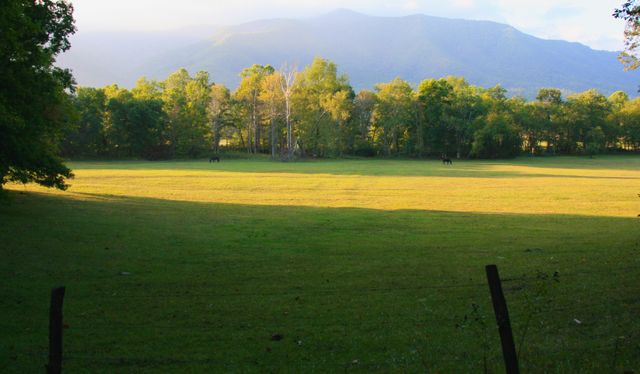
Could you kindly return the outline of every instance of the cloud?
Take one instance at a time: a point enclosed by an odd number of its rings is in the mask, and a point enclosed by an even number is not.
[[[404,3],[402,7],[404,9],[414,11],[419,9],[420,7],[417,0],[409,0]]]
[[[618,50],[622,48],[623,24],[611,16],[612,11],[621,4],[619,0],[524,0],[515,2],[510,0],[487,0],[495,5],[497,10],[507,23],[523,31],[539,37],[550,39],[558,39],[579,42],[598,49]]]
[[[461,9],[470,9],[475,7],[476,5],[476,1],[474,0],[453,0],[449,2],[456,8]]]

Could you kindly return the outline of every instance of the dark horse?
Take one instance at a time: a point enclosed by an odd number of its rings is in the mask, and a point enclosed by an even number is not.
[[[216,161],[214,162],[220,162],[220,158],[217,156],[212,156],[211,158],[210,156],[209,163]]]
[[[443,154],[441,157],[441,159],[443,163],[443,164],[447,164],[452,165],[452,160],[445,155]]]

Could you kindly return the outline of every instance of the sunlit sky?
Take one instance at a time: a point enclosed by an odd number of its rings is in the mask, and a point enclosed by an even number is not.
[[[236,24],[264,18],[296,18],[316,16],[338,8],[345,8],[371,15],[398,16],[419,13],[444,17],[494,21],[509,24],[524,32],[546,39],[560,39],[579,42],[596,49],[621,50],[624,24],[611,16],[614,9],[620,6],[623,0],[410,0],[391,1],[387,0],[179,0],[72,0],[79,32],[140,30],[149,31],[177,29],[192,26]]]

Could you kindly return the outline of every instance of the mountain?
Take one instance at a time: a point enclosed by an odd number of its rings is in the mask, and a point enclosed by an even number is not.
[[[143,75],[149,75],[146,70],[149,61],[155,60],[158,56],[204,40],[203,35],[215,33],[219,28],[211,26],[201,26],[170,31],[154,32],[138,32],[134,31],[124,32],[79,32],[71,37],[71,49],[57,58],[57,65],[64,67],[71,68],[78,83],[84,86],[103,86],[115,83],[125,87],[132,87],[137,79]],[[166,78],[161,75],[158,79]]]
[[[418,15],[399,17],[376,17],[345,10],[339,10],[315,18],[262,20],[218,29],[208,38],[181,38],[176,35],[156,35],[155,43],[133,35],[120,46],[121,39],[115,39],[96,59],[94,49],[101,49],[101,44],[83,45],[82,53],[72,50],[69,56],[62,56],[61,65],[73,68],[80,84],[101,85],[111,83],[131,86],[137,77],[144,75],[156,79],[162,79],[180,67],[186,67],[192,75],[199,70],[209,71],[213,80],[233,88],[239,83],[239,71],[253,64],[270,64],[277,68],[286,62],[302,68],[318,55],[336,62],[340,71],[346,73],[355,89],[372,89],[376,83],[389,81],[397,76],[415,84],[426,78],[438,78],[450,75],[463,76],[473,84],[489,87],[500,83],[512,95],[520,94],[532,98],[541,87],[557,87],[568,93],[595,88],[606,94],[622,90],[635,97],[640,76],[639,72],[625,72],[617,59],[617,53],[594,50],[581,44],[557,40],[546,40],[527,35],[508,25],[486,21],[475,21]]]

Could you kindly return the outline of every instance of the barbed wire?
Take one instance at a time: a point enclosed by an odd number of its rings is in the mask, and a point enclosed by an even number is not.
[[[172,330],[176,335],[191,334],[210,334],[217,329],[240,329],[249,333],[238,336],[216,336],[216,343],[237,343],[241,341],[258,341],[261,335],[267,342],[271,332],[284,328],[290,336],[320,329],[333,329],[332,336],[350,336],[357,330],[360,337],[420,339],[429,325],[437,324],[440,330],[468,334],[474,329],[485,329],[494,324],[487,283],[466,281],[461,283],[403,286],[386,285],[382,286],[337,288],[305,288],[298,286],[286,289],[270,289],[254,291],[216,292],[195,292],[191,290],[153,294],[136,294],[116,292],[77,293],[69,292],[67,297],[73,300],[107,300],[111,303],[120,298],[131,304],[131,299],[150,300],[173,302],[178,301],[178,305],[214,305],[206,310],[216,316],[216,320],[192,319],[182,315],[174,316],[176,323],[162,323],[152,320],[130,322],[132,307],[126,310],[128,320],[121,322],[117,318],[89,317],[68,313],[65,321],[70,324],[64,333],[70,335],[91,333],[98,336],[103,332],[118,334],[133,330]],[[640,351],[640,345],[620,344],[618,335],[602,329],[602,325],[593,322],[594,317],[607,318],[607,324],[630,319],[640,308],[640,288],[636,283],[618,290],[592,291],[592,288],[576,288],[575,279],[584,276],[610,274],[613,269],[602,269],[562,273],[551,271],[509,276],[502,279],[512,316],[520,315],[546,321],[544,328],[554,330],[558,336],[575,341],[583,334],[587,334],[590,340],[598,339],[609,341],[607,345],[564,346],[560,348],[528,344],[526,352],[604,352],[608,350],[622,351],[628,355],[630,350]],[[397,313],[389,309],[364,310],[357,318],[352,314],[367,304],[342,302],[332,310],[318,314],[314,303],[293,304],[267,310],[258,308],[234,308],[232,304],[218,305],[206,299],[265,298],[268,306],[276,297],[291,298],[295,301],[321,296],[348,298],[379,296],[386,299],[397,297],[406,298],[406,293],[426,291],[415,299],[404,303],[413,311]],[[70,351],[64,358],[72,362],[86,360],[96,363],[137,366],[142,365],[219,365],[228,368],[237,368],[236,364],[213,359],[193,357],[177,358],[165,356],[137,357],[111,357],[105,353],[91,355]],[[635,281],[640,271],[640,265],[615,268],[615,282]],[[483,305],[480,318],[487,320],[485,327],[473,321],[469,305]],[[363,362],[354,367],[390,367],[388,362]],[[0,325],[2,329],[46,328],[44,324],[17,327],[13,325]],[[640,327],[617,326],[617,330],[640,334]],[[535,287],[550,285],[544,293],[537,294]],[[421,363],[417,361],[405,363],[413,367]],[[46,353],[30,353],[39,357],[46,357]],[[311,366],[316,367],[327,363],[312,362]],[[339,362],[330,365],[344,366],[350,363]],[[443,355],[437,362],[447,363]],[[450,354],[467,355],[465,351]],[[408,278],[392,280],[400,283]],[[559,314],[567,317],[558,320]],[[354,304],[352,312],[347,308]],[[540,329],[535,336],[539,339]],[[461,323],[467,323],[463,329]]]
[[[432,285],[408,286],[353,287],[326,289],[305,289],[293,285],[290,289],[254,291],[220,292],[195,292],[188,290],[178,293],[164,293],[150,294],[146,292],[142,294],[133,294],[114,292],[74,293],[72,297],[79,298],[108,298],[112,297],[119,298],[139,298],[144,299],[148,298],[175,297],[211,297],[276,296],[294,296],[302,293],[306,295],[331,295],[335,294],[346,295],[352,295],[368,293],[390,293],[404,291],[437,290],[472,288],[488,288],[486,283],[477,282],[473,283],[446,284]],[[608,274],[615,270],[617,281],[622,273],[636,273],[640,276],[640,266],[629,266],[620,268],[583,271],[561,272],[552,269],[547,272],[539,271],[535,274],[508,275],[502,279],[505,289],[509,291],[509,283],[526,282],[538,283],[547,282],[551,279],[560,280],[565,278],[585,275]],[[407,279],[412,280],[420,279],[429,280],[422,277],[408,278],[404,277],[399,279],[391,279],[397,282]],[[218,288],[223,287],[233,288],[237,285],[218,285],[212,284],[207,286]],[[163,287],[168,289],[172,284],[156,284],[155,288]],[[181,287],[185,287],[185,284],[177,283]],[[138,287],[130,286],[128,290]]]

